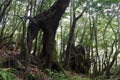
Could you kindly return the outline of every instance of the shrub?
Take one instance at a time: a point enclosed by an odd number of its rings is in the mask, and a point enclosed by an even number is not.
[[[59,72],[59,73],[55,71],[52,71],[48,69],[47,68],[46,73],[48,73],[48,74],[51,79],[52,80],[67,80],[67,76],[62,72]]]
[[[10,72],[4,70],[0,70],[0,80],[13,80],[13,77]]]

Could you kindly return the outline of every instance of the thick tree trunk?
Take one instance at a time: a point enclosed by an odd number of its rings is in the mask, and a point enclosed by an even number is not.
[[[65,10],[69,4],[70,0],[57,0],[49,9],[41,14],[36,15],[36,16],[31,19],[31,22],[28,28],[28,46],[30,46],[32,42],[32,40],[36,37],[39,30],[42,30],[44,32],[43,37],[43,47],[41,55],[42,58],[44,58],[46,64],[44,65],[48,68],[51,68],[52,64],[52,61],[55,61],[51,59],[54,59],[52,58],[55,51],[54,52],[55,48],[55,39],[56,31],[58,27],[59,23],[59,19],[60,20],[62,15],[65,11]]]
[[[54,53],[55,51],[55,38],[54,40],[55,36],[55,32],[51,33],[53,32],[50,33],[50,31],[44,31],[43,38],[43,48],[41,54],[40,53],[40,58],[45,61],[45,65],[47,65],[44,67],[51,68],[52,64],[52,60],[53,62],[52,58],[53,60],[53,54],[56,54]]]

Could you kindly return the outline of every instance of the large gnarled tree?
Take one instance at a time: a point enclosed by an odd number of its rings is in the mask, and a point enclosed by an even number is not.
[[[31,45],[34,38],[37,37],[38,32],[41,30],[43,31],[43,46],[42,51],[40,57],[43,61],[44,63],[45,61],[45,67],[50,68],[52,67],[52,64],[54,61],[53,55],[55,54],[55,38],[57,27],[58,29],[59,22],[62,16],[69,4],[70,0],[57,0],[49,9],[41,14],[39,14],[35,16],[31,19],[30,24],[28,27],[28,36],[27,40],[28,44],[28,49],[30,50]]]

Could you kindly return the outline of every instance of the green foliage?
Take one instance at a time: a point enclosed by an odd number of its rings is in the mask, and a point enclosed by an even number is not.
[[[76,76],[74,76],[68,79],[69,80],[91,80],[88,78],[84,78]]]
[[[53,80],[67,80],[67,76],[65,75],[63,74],[65,73],[59,72],[61,73],[50,71],[52,70],[47,69],[46,71],[51,78]]]
[[[0,80],[13,80],[13,78],[11,74],[11,73],[8,72],[4,70],[0,70]]]
[[[58,74],[58,72],[54,72],[48,69],[46,71],[51,78],[53,80],[90,80],[90,78],[83,78],[79,76],[66,76],[63,72],[59,72]]]
[[[119,71],[120,67],[120,65],[118,65],[114,67],[111,69],[112,74],[113,73],[114,73],[118,71]]]

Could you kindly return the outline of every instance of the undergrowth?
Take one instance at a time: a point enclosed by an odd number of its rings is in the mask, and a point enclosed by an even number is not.
[[[98,77],[94,79],[92,79],[86,76],[83,77],[82,75],[78,76],[79,75],[75,76],[71,75],[72,76],[67,76],[62,72],[60,72],[52,71],[48,69],[43,72],[41,70],[37,70],[37,74],[36,75],[35,71],[31,70],[32,72],[29,73],[31,77],[30,80],[110,80],[108,79],[103,79],[99,77]],[[10,69],[8,70],[4,69],[0,69],[0,80],[23,80],[23,75],[22,77],[21,72],[15,69]],[[119,78],[115,78],[117,79],[111,79],[114,80],[119,80]],[[119,77],[118,74],[117,77]]]
[[[51,77],[51,80],[90,80],[90,78],[83,78],[79,76],[69,76],[69,77],[64,74],[63,72],[59,72],[59,73],[55,71],[52,71],[47,69],[46,72],[47,72],[49,77]]]
[[[13,78],[12,74],[8,71],[0,69],[0,80],[13,80]]]

